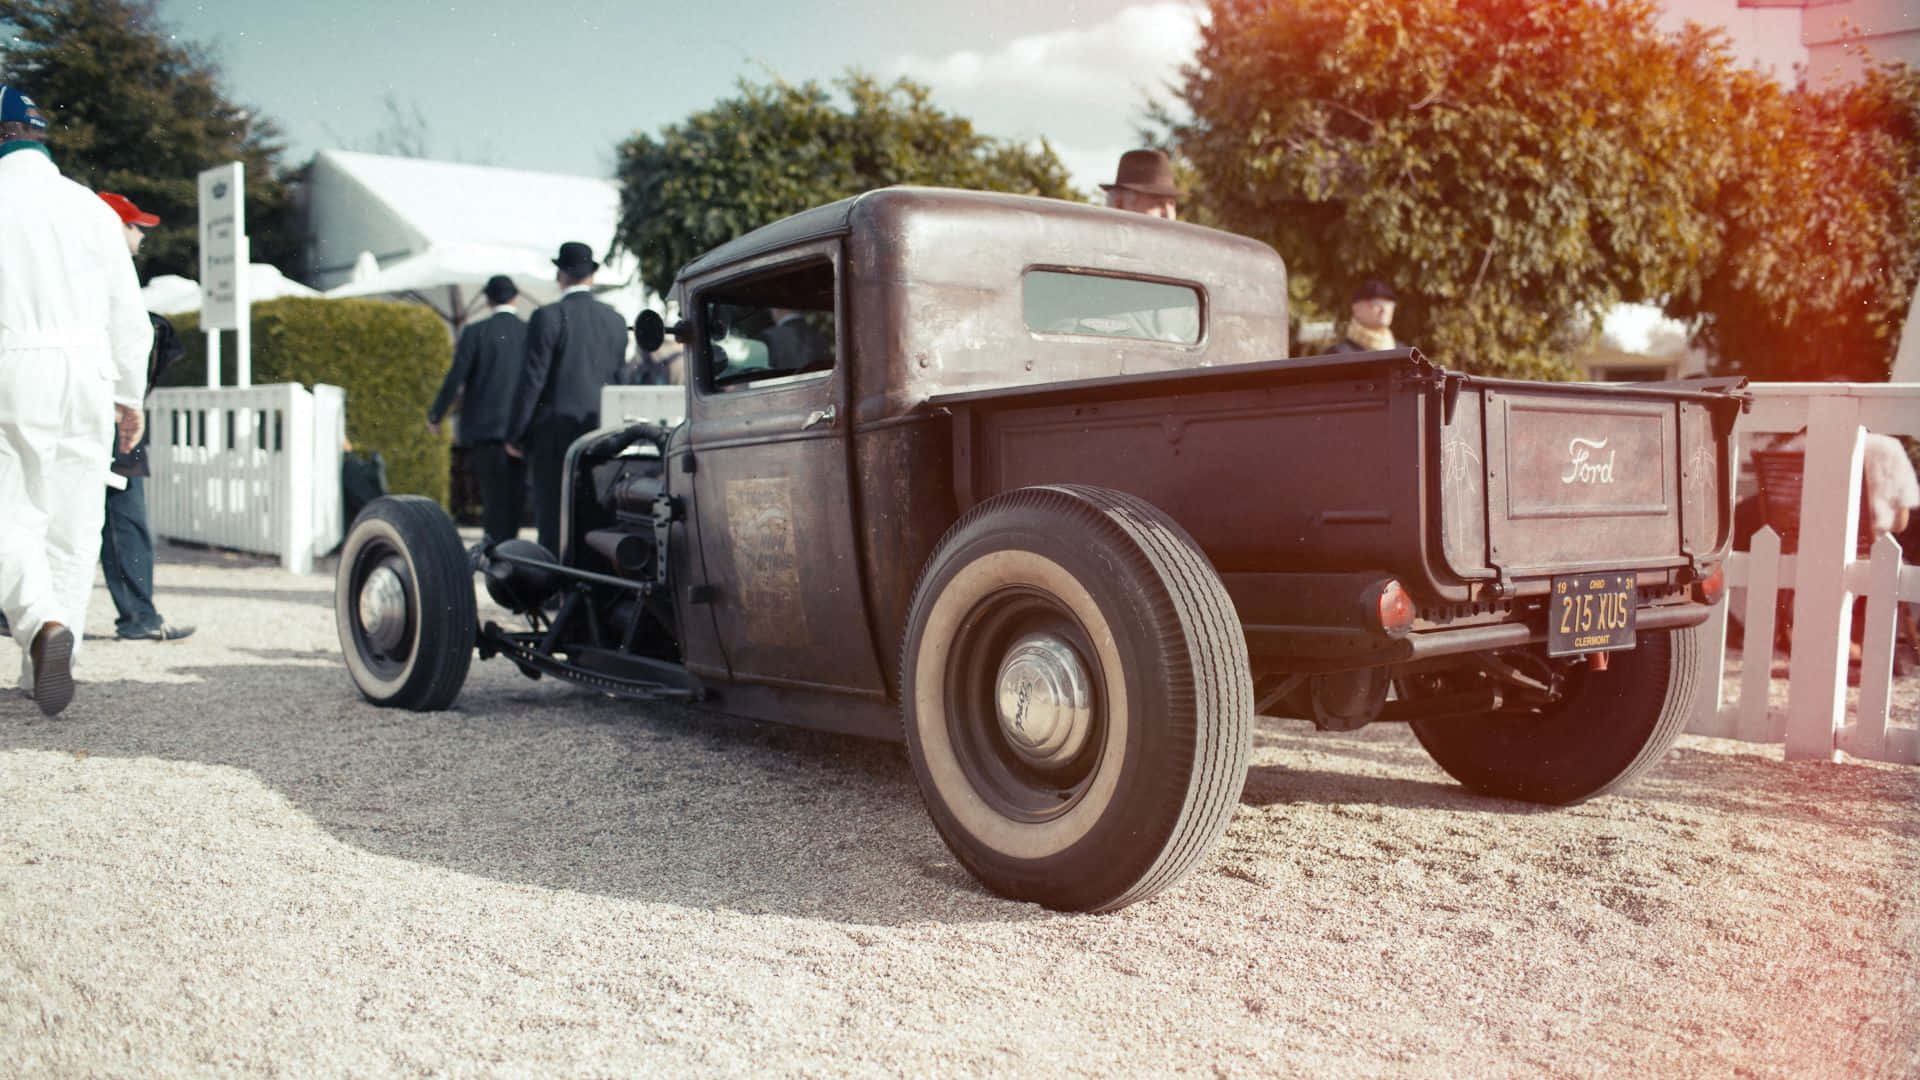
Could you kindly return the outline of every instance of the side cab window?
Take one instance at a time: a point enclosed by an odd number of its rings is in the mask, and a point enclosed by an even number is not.
[[[751,385],[802,378],[831,371],[837,352],[833,265],[822,259],[782,266],[760,274],[725,282],[703,291],[700,298],[701,340],[704,344],[700,376],[704,389],[723,392]]]

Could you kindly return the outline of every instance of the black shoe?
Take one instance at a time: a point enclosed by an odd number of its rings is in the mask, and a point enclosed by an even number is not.
[[[50,717],[62,711],[72,700],[74,689],[71,673],[71,662],[74,640],[71,630],[59,623],[50,621],[42,626],[31,645],[30,651],[34,670],[33,698],[43,715]]]
[[[129,633],[122,633],[117,635],[123,640],[173,641],[189,637],[195,632],[195,627],[169,624],[163,624],[146,630]]]

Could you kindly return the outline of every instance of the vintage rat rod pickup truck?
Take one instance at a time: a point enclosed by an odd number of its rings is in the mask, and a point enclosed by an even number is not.
[[[1501,381],[1436,369],[1414,349],[1289,360],[1283,262],[1266,245],[1210,229],[1065,202],[951,190],[891,188],[813,209],[733,240],[684,267],[674,289],[689,369],[684,423],[603,427],[569,451],[559,553],[519,539],[467,551],[438,505],[415,497],[378,500],[353,523],[339,561],[336,608],[347,668],[368,700],[413,709],[444,709],[456,698],[474,652],[605,692],[904,742],[933,823],[960,861],[994,891],[1064,909],[1112,910],[1165,889],[1204,858],[1240,800],[1255,714],[1308,718],[1324,730],[1403,720],[1441,767],[1477,792],[1564,804],[1608,792],[1656,762],[1681,730],[1703,655],[1696,628],[1719,595],[1731,521],[1728,438],[1744,398],[1733,381],[1601,386]],[[472,573],[523,626],[479,625]]]

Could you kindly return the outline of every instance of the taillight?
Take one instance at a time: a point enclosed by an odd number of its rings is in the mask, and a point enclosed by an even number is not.
[[[1403,636],[1411,629],[1416,613],[1412,599],[1397,580],[1389,579],[1380,586],[1376,611],[1379,627],[1390,636],[1397,637]]]
[[[1694,589],[1696,599],[1705,604],[1714,604],[1725,592],[1725,573],[1723,565],[1715,565],[1707,575],[1695,584]]]

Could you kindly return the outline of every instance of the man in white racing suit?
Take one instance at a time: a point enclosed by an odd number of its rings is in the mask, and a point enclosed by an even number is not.
[[[0,603],[23,654],[21,683],[48,717],[63,710],[73,697],[71,666],[80,644],[102,528],[105,485],[116,429],[123,445],[132,446],[144,424],[140,405],[152,332],[117,214],[88,189],[61,176],[44,144],[48,128],[42,112],[16,87],[0,85]]]

